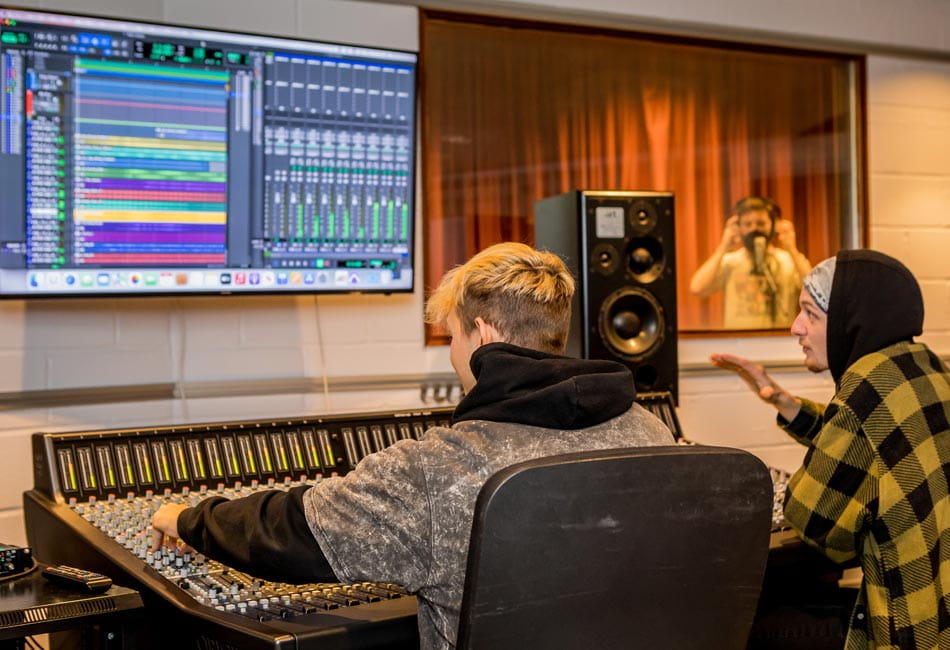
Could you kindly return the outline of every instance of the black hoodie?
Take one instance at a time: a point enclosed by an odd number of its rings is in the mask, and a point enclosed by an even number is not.
[[[572,430],[590,427],[622,414],[630,408],[635,396],[635,385],[631,370],[616,362],[601,360],[584,360],[553,355],[505,343],[491,343],[478,348],[471,357],[470,366],[477,382],[472,391],[461,400],[454,412],[453,421],[476,420],[517,423],[546,428]],[[478,381],[483,375],[486,381]]]
[[[910,341],[922,332],[923,318],[923,300],[918,283],[909,270],[898,260],[876,251],[862,249],[838,251],[829,302],[826,340],[829,369],[837,385],[846,369],[862,357],[901,341]]]

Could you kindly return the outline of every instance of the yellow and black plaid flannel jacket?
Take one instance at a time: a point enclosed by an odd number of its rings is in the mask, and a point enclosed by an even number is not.
[[[950,648],[950,455],[950,375],[944,365],[924,344],[902,342],[863,357],[845,371],[833,400],[825,408],[804,399],[801,414],[784,428],[809,448],[801,469],[790,479],[784,514],[803,539],[839,563],[858,556],[865,576],[849,629],[846,648],[924,649]]]

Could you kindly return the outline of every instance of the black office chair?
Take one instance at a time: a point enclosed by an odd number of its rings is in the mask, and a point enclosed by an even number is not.
[[[459,650],[604,649],[622,648],[732,650],[745,646],[758,599],[768,552],[773,493],[769,472],[761,460],[741,450],[701,446],[635,448],[557,456],[517,464],[494,475],[481,490],[475,510],[458,639]]]

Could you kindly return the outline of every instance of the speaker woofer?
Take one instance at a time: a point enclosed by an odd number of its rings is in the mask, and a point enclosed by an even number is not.
[[[662,307],[650,292],[633,287],[624,287],[612,293],[602,304],[598,320],[598,327],[602,339],[612,351],[624,358],[633,361],[641,359],[648,355],[663,342],[666,323]]]

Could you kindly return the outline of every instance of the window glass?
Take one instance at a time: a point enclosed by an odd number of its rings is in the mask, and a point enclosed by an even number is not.
[[[538,199],[575,189],[674,191],[679,328],[687,332],[762,329],[786,330],[791,323],[802,272],[841,248],[857,245],[857,223],[862,204],[863,171],[854,83],[861,61],[839,55],[668,40],[616,32],[602,34],[534,23],[489,23],[473,18],[426,13],[423,17],[422,86],[423,204],[426,287],[435,287],[444,272],[488,245],[509,239],[533,243],[533,210]],[[767,199],[746,211],[739,201],[749,196]]]

